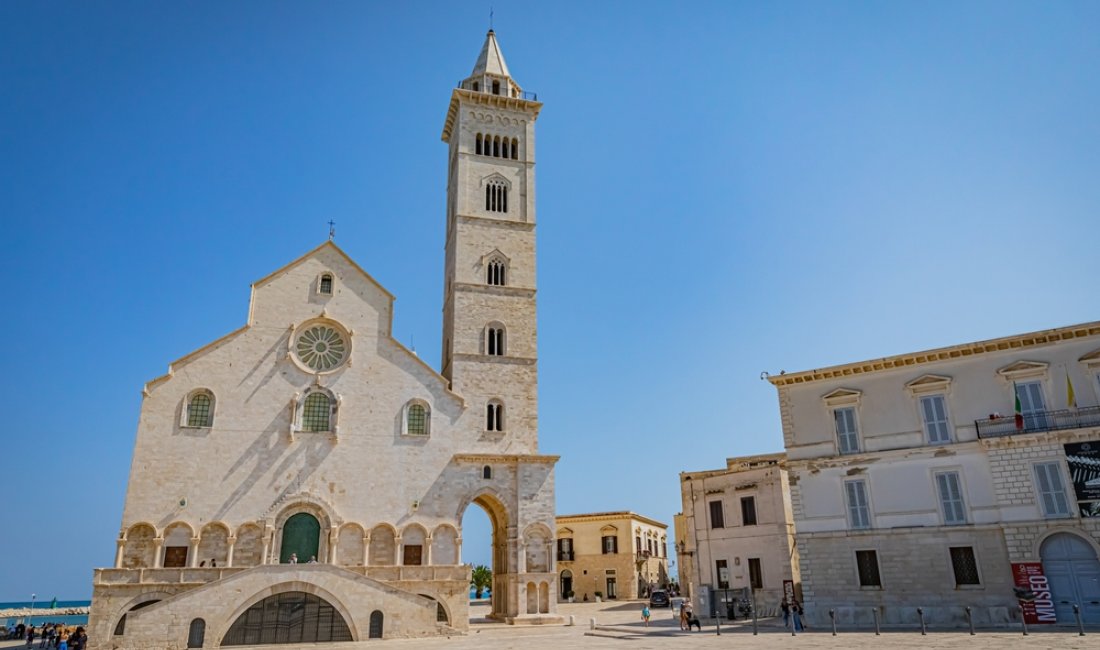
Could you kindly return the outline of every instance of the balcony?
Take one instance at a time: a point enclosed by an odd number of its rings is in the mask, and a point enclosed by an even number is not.
[[[538,101],[537,93],[526,91],[519,91],[511,98],[516,98],[528,101]],[[486,90],[476,91],[477,92],[482,92],[486,94],[495,94],[504,97],[508,96],[500,93],[492,93]],[[466,88],[461,80],[456,85],[457,88],[470,90]]]
[[[574,561],[574,551],[559,551],[557,554],[557,561]]]
[[[1033,412],[1023,415],[1023,427],[1017,427],[1014,415],[994,417],[975,421],[978,438],[985,439],[1032,433],[1073,429],[1100,426],[1100,406],[1071,409]]]

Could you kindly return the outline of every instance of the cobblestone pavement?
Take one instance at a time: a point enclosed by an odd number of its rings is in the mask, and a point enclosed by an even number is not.
[[[1079,636],[1075,628],[1032,627],[1032,635],[1024,637],[1019,629],[978,631],[976,636],[957,631],[943,632],[933,630],[923,637],[918,630],[884,630],[880,637],[869,631],[841,631],[834,638],[829,630],[812,630],[794,637],[775,619],[763,619],[759,625],[759,635],[752,636],[751,623],[739,621],[732,625],[722,622],[722,635],[716,635],[713,620],[705,620],[702,632],[682,632],[669,609],[655,609],[648,628],[643,625],[640,615],[642,602],[559,604],[558,613],[568,619],[572,615],[575,625],[513,626],[497,623],[472,623],[469,635],[446,638],[388,640],[382,643],[372,642],[309,645],[310,650],[375,650],[387,648],[394,650],[471,650],[603,648],[625,650],[665,650],[683,648],[746,648],[818,650],[877,649],[887,647],[891,650],[942,648],[964,648],[968,650],[1042,649],[1059,650],[1095,650],[1100,647],[1100,628],[1086,629],[1087,636]],[[19,642],[0,641],[0,649],[23,647]],[[476,618],[485,607],[475,606],[470,609]],[[291,648],[284,646],[263,646],[272,650]],[[596,619],[596,629],[591,629],[590,619]]]

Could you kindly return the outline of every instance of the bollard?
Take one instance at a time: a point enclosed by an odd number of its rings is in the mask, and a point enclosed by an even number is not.
[[[829,615],[831,620],[832,630],[832,636],[837,636],[837,632],[835,616],[835,610],[830,608]]]
[[[874,607],[872,611],[875,631],[876,636],[880,635],[879,616],[878,617],[879,611],[879,607]]]
[[[596,628],[596,619],[594,618],[590,618],[590,630],[595,630]]]
[[[1080,613],[1080,608],[1078,604],[1073,604],[1073,610],[1075,615],[1078,628],[1079,632],[1079,636],[1085,636],[1085,634]]]
[[[918,606],[917,611],[920,620],[921,634],[926,636],[926,626],[924,618],[923,608]]]
[[[757,614],[755,604],[752,609],[753,634],[755,637],[758,633],[757,624]]]
[[[714,616],[716,628],[716,635],[721,636],[720,625],[720,618],[717,609],[717,605],[716,607]]]
[[[1023,636],[1029,635],[1024,610],[1022,606],[1018,608],[1020,613],[1023,633],[1022,631]]]
[[[975,635],[975,631],[974,624],[972,616],[972,611],[970,605],[965,608],[966,615],[968,622],[970,631],[970,635]]]
[[[574,626],[575,624],[575,617],[574,615],[570,615],[568,625],[570,626]]]

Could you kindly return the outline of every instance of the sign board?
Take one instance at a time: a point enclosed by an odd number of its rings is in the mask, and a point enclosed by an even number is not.
[[[1026,562],[1024,563],[1012,563],[1012,567],[1014,582],[1021,592],[1031,592],[1034,596],[1034,600],[1020,600],[1020,605],[1023,611],[1024,620],[1028,624],[1055,624],[1057,619],[1048,580],[1044,573],[1041,562]]]
[[[1100,517],[1100,441],[1088,441],[1064,445],[1065,454],[1070,473],[1070,477],[1082,517]]]
[[[724,585],[728,585],[730,581],[730,575],[728,567],[718,567],[718,582],[720,587]]]
[[[794,601],[795,599],[794,583],[793,580],[783,580],[783,591],[786,602],[790,603]]]

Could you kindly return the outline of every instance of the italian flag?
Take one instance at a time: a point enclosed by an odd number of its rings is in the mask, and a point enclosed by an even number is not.
[[[1015,426],[1017,430],[1022,430],[1024,427],[1024,421],[1021,403],[1015,382],[1014,381],[1015,411]]]

